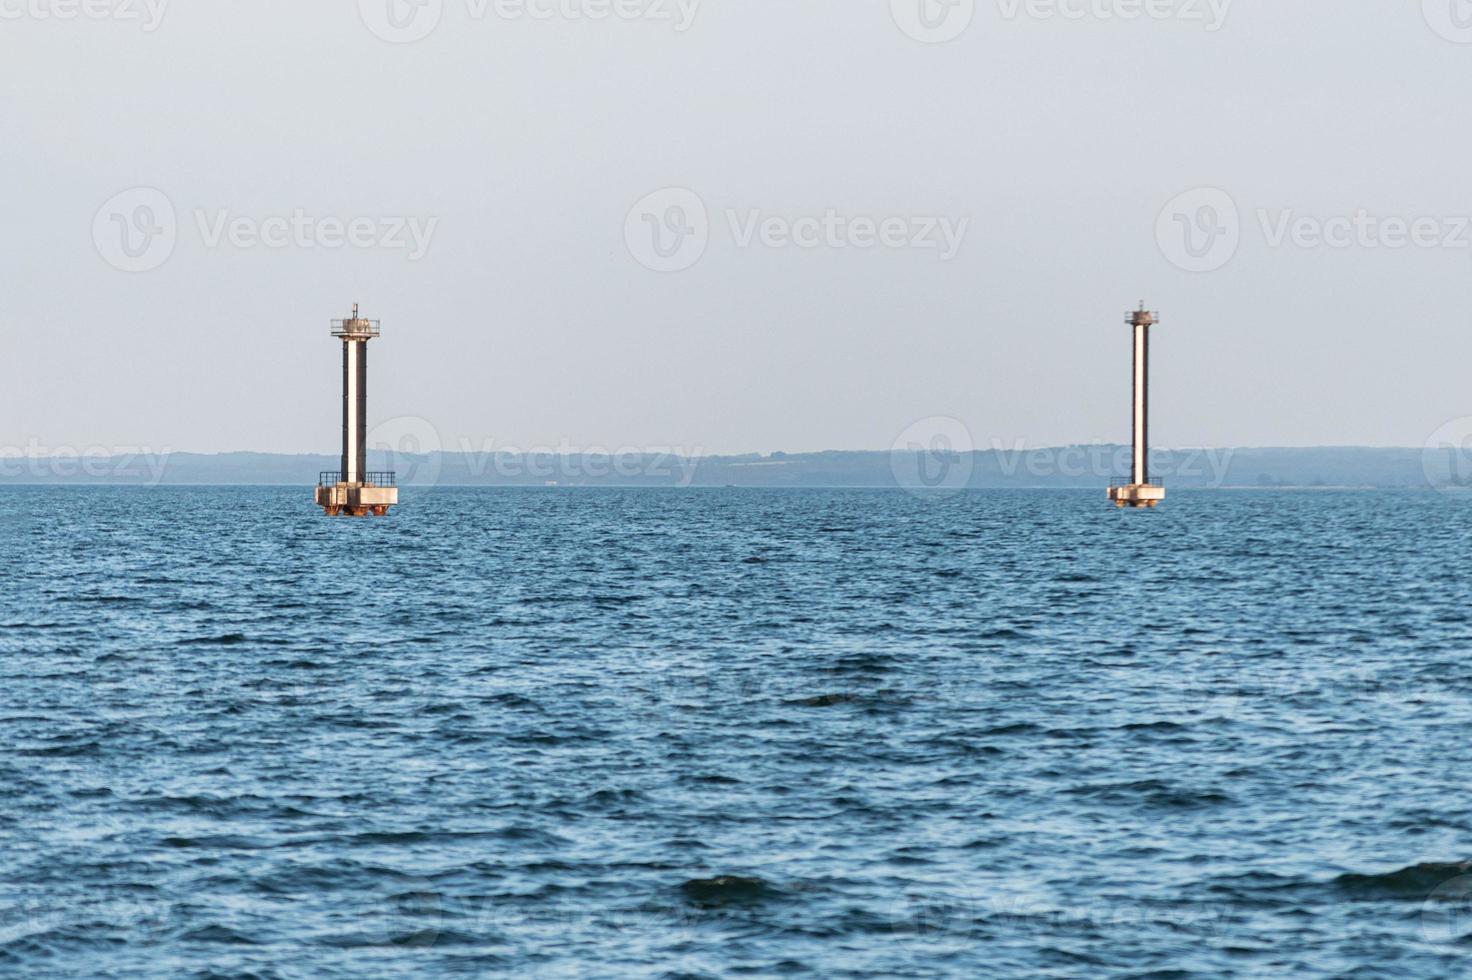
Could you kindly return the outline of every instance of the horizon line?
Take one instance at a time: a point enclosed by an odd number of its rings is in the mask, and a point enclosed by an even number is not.
[[[369,452],[406,457],[511,455],[516,456],[616,456],[661,455],[700,460],[785,457],[794,458],[840,454],[861,455],[925,454],[941,452],[923,448],[719,451],[690,454],[676,446],[617,447],[587,447],[564,450],[547,447],[524,448],[509,446],[479,451],[437,449],[426,452],[405,452],[384,447],[371,448]],[[16,452],[20,447],[0,447],[0,459],[110,458],[133,455],[221,457],[226,456],[272,456],[288,458],[340,458],[341,450],[303,451],[245,449],[214,450],[157,448],[142,445],[105,447],[99,444],[84,448],[58,447],[47,453]],[[1420,452],[1457,447],[1403,444],[1381,445],[1353,443],[1293,444],[1245,444],[1152,446],[1150,453],[1205,452],[1350,450],[1380,452]],[[1130,449],[1129,443],[1081,442],[1015,447],[979,447],[949,451],[958,455],[1027,453],[1084,449]]]

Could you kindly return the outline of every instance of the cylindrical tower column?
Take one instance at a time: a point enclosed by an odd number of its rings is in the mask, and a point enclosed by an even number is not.
[[[356,367],[357,371],[355,417],[355,482],[366,482],[367,466],[367,404],[368,372],[367,368],[368,346],[366,339],[353,343],[356,350]]]
[[[1148,324],[1137,321],[1134,325],[1133,361],[1134,365],[1133,422],[1133,459],[1132,478],[1135,485],[1148,485],[1150,481],[1148,472],[1149,352]]]
[[[344,350],[343,389],[343,443],[341,469],[343,482],[350,484],[363,483],[366,470],[367,402],[367,340],[360,338],[344,338],[343,343]]]
[[[342,404],[342,451],[340,461],[340,480],[345,483],[352,482],[352,461],[356,458],[353,443],[355,429],[353,388],[356,376],[356,371],[353,355],[354,341],[344,339],[342,343],[343,347]]]

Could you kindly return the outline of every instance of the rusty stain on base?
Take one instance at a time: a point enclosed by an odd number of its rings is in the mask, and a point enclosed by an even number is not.
[[[1108,493],[1109,499],[1115,503],[1118,508],[1154,508],[1166,498],[1165,487],[1147,484],[1134,484],[1130,485],[1110,487]]]
[[[316,491],[316,503],[323,508],[325,514],[330,517],[345,516],[351,517],[386,516],[390,507],[398,504],[398,489],[394,487],[381,487],[365,484],[347,484],[341,483],[330,487],[318,487]]]

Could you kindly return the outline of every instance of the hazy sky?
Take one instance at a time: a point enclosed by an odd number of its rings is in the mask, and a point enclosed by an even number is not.
[[[959,418],[980,446],[1128,439],[1128,332],[1121,315],[1143,297],[1166,318],[1155,337],[1154,435],[1159,445],[1421,444],[1448,420],[1472,414],[1472,201],[1465,91],[1472,69],[1468,0],[1350,4],[1337,0],[976,0],[674,0],[420,0],[171,0],[0,0],[1,343],[8,371],[0,397],[0,445],[334,452],[339,438],[340,353],[327,325],[358,300],[385,328],[372,350],[372,418],[418,416],[447,448],[672,446],[694,451],[886,449],[918,419]]]

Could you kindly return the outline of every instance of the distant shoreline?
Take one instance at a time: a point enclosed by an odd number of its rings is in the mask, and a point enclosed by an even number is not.
[[[998,492],[1017,493],[1085,493],[1104,489],[1103,483],[1097,487],[1073,486],[967,486],[954,491],[927,491],[893,485],[816,484],[766,485],[733,485],[721,486],[702,484],[683,486],[664,484],[487,484],[439,483],[414,485],[404,488],[413,491],[457,490],[557,491],[562,490],[662,490],[675,491],[767,490],[774,491],[844,490],[875,492],[910,492],[923,496],[928,492],[937,494]],[[118,489],[147,490],[228,489],[299,490],[311,483],[201,483],[167,482],[155,484],[89,481],[55,482],[24,482],[0,480],[0,490],[49,489],[99,490]],[[1371,486],[1361,485],[1180,487],[1178,491],[1193,493],[1467,493],[1472,494],[1472,487],[1440,487],[1424,484],[1420,486]]]
[[[425,455],[373,453],[369,469],[396,472],[400,487],[608,487],[878,489],[1099,489],[1124,472],[1125,446],[1087,445],[1023,450],[990,450],[968,453],[841,451],[689,457],[667,452],[600,454],[433,453]],[[1472,486],[1472,460],[1455,451],[1408,448],[1307,447],[1160,450],[1152,453],[1152,476],[1169,489],[1347,491],[1448,489]],[[153,453],[144,450],[111,455],[65,454],[25,457],[0,455],[0,486],[313,486],[321,473],[339,469],[337,455]]]

